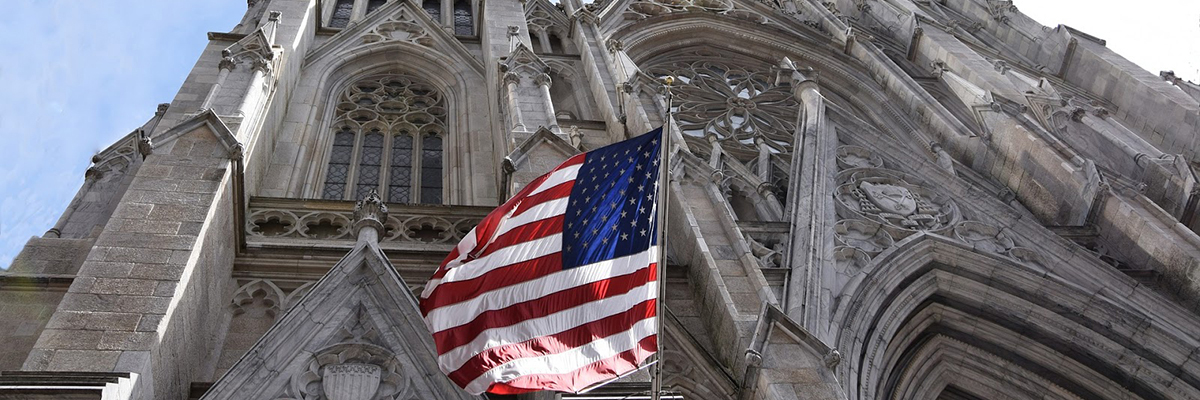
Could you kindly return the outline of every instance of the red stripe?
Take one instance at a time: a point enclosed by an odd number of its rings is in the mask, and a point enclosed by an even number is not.
[[[528,223],[512,229],[498,237],[489,245],[473,258],[477,259],[491,254],[508,247],[525,245],[528,242],[561,233],[563,232],[563,225],[564,215],[560,214],[553,217]]]
[[[513,212],[514,217],[523,213],[527,210],[533,207],[548,201],[554,200],[570,196],[575,180],[570,180],[559,184],[551,188],[528,197],[518,205]]]
[[[539,278],[562,270],[561,251],[552,254],[503,267],[493,270],[479,277],[470,280],[446,282],[437,287],[426,301],[421,303],[421,310],[424,315],[436,308],[461,302],[477,296],[482,293]]]
[[[627,330],[638,321],[653,317],[655,313],[655,300],[651,299],[638,304],[626,311],[584,324],[556,334],[540,337],[523,342],[493,347],[472,357],[457,370],[448,376],[461,386],[465,386],[473,380],[493,368],[519,358],[534,357],[560,353]]]
[[[551,175],[558,170],[566,167],[584,163],[587,152],[571,157],[553,170],[533,180],[514,196],[487,215],[481,221],[475,228],[475,233],[477,246],[486,244],[487,240],[494,234],[503,218],[525,198]],[[445,265],[459,256],[457,248],[443,262],[439,268],[430,279],[441,279],[446,273]]]
[[[652,263],[645,268],[626,274],[592,282],[557,292],[532,300],[512,305],[503,309],[484,311],[468,323],[440,331],[433,334],[439,355],[470,342],[484,330],[493,328],[509,326],[530,319],[538,318],[608,297],[626,293],[635,288],[655,280],[656,264]]]
[[[651,335],[639,341],[637,347],[618,354],[612,357],[589,364],[572,372],[563,374],[537,374],[521,376],[507,382],[500,382],[494,383],[486,390],[490,393],[503,394],[517,394],[541,390],[551,390],[575,393],[592,385],[636,369],[638,365],[655,352],[657,347],[657,335]]]

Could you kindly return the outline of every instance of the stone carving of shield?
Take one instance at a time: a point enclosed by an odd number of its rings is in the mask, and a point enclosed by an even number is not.
[[[917,209],[917,204],[915,196],[906,187],[888,184],[876,184],[866,181],[862,181],[860,187],[874,205],[884,212],[894,214],[901,216],[908,216],[914,213]]]
[[[350,363],[327,365],[323,371],[322,382],[322,388],[327,398],[331,400],[372,400],[380,385],[381,367],[372,364]]]

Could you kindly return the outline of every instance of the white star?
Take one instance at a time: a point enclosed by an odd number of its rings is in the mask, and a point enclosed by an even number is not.
[[[601,239],[602,243],[606,245],[608,242],[608,238],[606,237]]]
[[[646,236],[647,231],[645,230],[647,229],[642,229],[640,232],[641,236]]]
[[[626,233],[622,233],[620,237],[621,237],[621,240],[628,240],[628,234]]]
[[[622,219],[623,218],[627,216],[627,212],[626,211],[622,211],[620,215],[621,215]]]

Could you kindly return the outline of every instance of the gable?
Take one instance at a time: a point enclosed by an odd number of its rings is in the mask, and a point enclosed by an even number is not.
[[[207,399],[277,398],[286,399],[330,398],[332,393],[364,399],[477,399],[463,391],[438,372],[432,341],[419,314],[415,297],[376,244],[368,241],[361,241],[340,261],[247,352],[202,398]]]
[[[484,70],[482,65],[461,42],[429,18],[428,14],[410,2],[391,1],[377,10],[365,19],[357,22],[337,33],[326,42],[309,52],[306,58],[306,64],[314,64],[330,57],[338,57],[357,48],[386,43],[394,43],[419,48],[423,51],[433,50],[453,58],[455,62],[470,66],[482,75]]]

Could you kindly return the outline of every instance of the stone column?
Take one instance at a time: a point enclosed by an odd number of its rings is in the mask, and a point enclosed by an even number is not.
[[[549,89],[552,82],[551,77],[545,73],[535,76],[535,83],[539,86],[544,102],[544,106],[543,107],[547,115],[546,116],[550,125],[548,128],[556,134],[561,134],[560,129],[558,125],[552,100]]]
[[[251,108],[255,106],[260,97],[255,94],[261,93],[264,88],[264,77],[272,71],[272,59],[260,58],[254,60],[251,66],[251,78],[242,99],[241,103],[235,111],[234,109],[234,114],[242,117],[253,114]],[[239,128],[246,125],[244,120]]]
[[[101,173],[93,167],[88,169],[85,173],[85,182],[83,186],[69,204],[67,208],[53,227],[44,234],[42,238],[60,238],[62,230],[70,219],[74,212],[78,207],[84,196],[89,192]],[[93,158],[93,163],[99,161],[99,155]]]
[[[758,147],[757,174],[763,182],[771,182],[770,176],[771,172],[770,157],[771,153],[769,147],[766,142],[762,137],[755,137],[754,141]]]
[[[505,83],[507,95],[508,107],[511,114],[511,130],[515,131],[526,132],[527,130],[522,117],[518,97],[518,86],[520,82],[520,76],[513,72],[506,72],[503,77]]]
[[[229,54],[225,54],[219,64],[219,73],[215,83],[213,85],[198,109],[203,110],[211,108],[212,103],[219,92],[223,84],[227,78],[230,72],[234,69],[236,64],[234,59]]]
[[[780,64],[780,81],[790,81],[794,96],[800,103],[797,119],[792,158],[789,170],[789,193],[784,212],[791,225],[788,247],[788,265],[792,271],[787,284],[787,314],[815,333],[828,310],[829,300],[823,298],[824,266],[827,237],[834,219],[832,198],[828,197],[835,167],[834,158],[838,139],[826,127],[825,106],[816,81],[810,77],[811,71],[801,71],[785,57]]]

